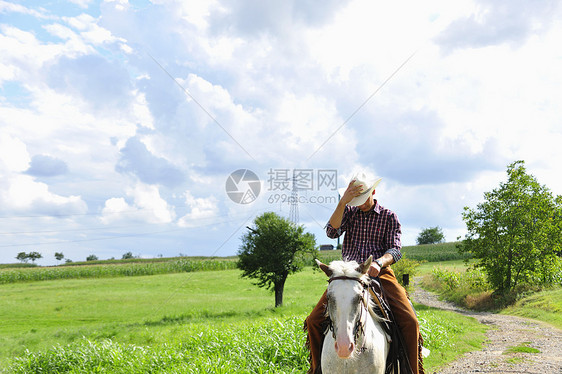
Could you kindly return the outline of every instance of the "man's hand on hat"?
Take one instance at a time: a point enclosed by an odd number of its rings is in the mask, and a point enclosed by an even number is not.
[[[355,181],[356,180],[352,180],[349,184],[346,190],[340,200],[342,203],[347,204],[351,201],[356,197],[360,195],[363,187],[363,185],[354,185]]]

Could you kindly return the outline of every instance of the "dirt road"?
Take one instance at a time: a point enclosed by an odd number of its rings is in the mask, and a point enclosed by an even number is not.
[[[487,333],[487,340],[483,350],[469,353],[464,355],[451,364],[435,373],[440,374],[463,374],[474,373],[507,374],[519,373],[532,374],[562,374],[562,331],[548,325],[519,317],[504,315],[469,311],[458,308],[450,303],[439,300],[436,295],[417,287],[411,296],[415,302],[433,307],[454,311],[475,318],[480,322],[491,326]],[[538,349],[540,353],[505,353],[508,348],[518,346],[527,343],[529,347]]]

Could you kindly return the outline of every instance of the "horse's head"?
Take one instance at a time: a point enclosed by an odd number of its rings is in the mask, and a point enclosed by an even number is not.
[[[327,293],[328,304],[327,305],[327,314],[331,321],[335,343],[335,350],[340,358],[350,358],[355,350],[356,338],[359,332],[363,327],[364,321],[368,314],[367,307],[369,298],[367,288],[369,281],[367,273],[372,261],[372,256],[362,264],[358,264],[354,261],[349,262],[343,261],[333,261],[328,266],[316,260],[318,265],[326,274],[330,278]]]

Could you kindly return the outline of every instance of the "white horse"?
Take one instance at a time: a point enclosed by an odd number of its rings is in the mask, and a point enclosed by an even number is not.
[[[389,350],[389,338],[379,323],[381,319],[372,311],[370,294],[368,290],[369,278],[366,274],[372,262],[372,256],[362,264],[358,264],[354,261],[349,262],[341,261],[332,261],[329,266],[316,260],[318,265],[330,279],[327,291],[327,315],[331,322],[330,327],[331,333],[327,332],[322,349],[321,366],[323,374],[366,373],[384,374],[386,361]]]

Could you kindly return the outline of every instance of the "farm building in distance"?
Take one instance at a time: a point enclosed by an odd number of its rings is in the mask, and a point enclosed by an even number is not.
[[[329,250],[334,250],[334,246],[331,244],[323,244],[325,245],[320,245],[319,249],[322,251]]]

